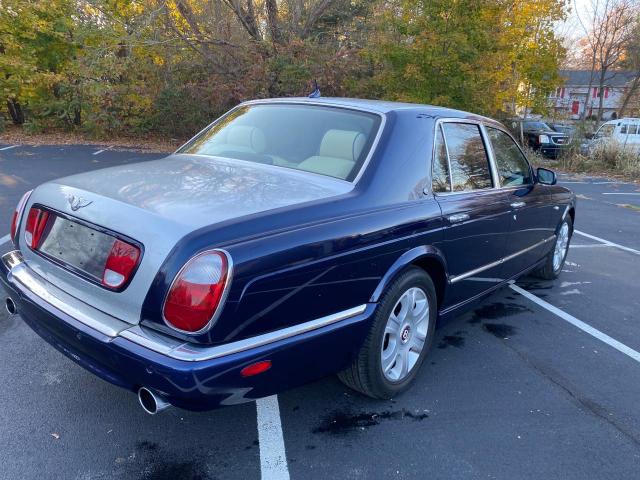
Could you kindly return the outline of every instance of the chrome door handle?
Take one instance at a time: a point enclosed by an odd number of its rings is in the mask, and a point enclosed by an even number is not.
[[[526,203],[522,201],[517,201],[519,202],[514,202],[509,205],[513,208],[521,208],[525,206],[526,204]]]
[[[450,223],[458,223],[469,219],[469,214],[463,213],[457,213],[459,214],[455,214],[448,216],[448,219]]]

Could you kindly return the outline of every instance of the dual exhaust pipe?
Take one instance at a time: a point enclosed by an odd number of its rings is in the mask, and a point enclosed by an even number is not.
[[[146,387],[141,387],[138,391],[138,401],[145,412],[152,415],[159,413],[171,407],[171,404],[164,399],[161,395]],[[11,315],[16,315],[18,312],[17,306],[10,296],[5,299],[5,307],[7,312]]]

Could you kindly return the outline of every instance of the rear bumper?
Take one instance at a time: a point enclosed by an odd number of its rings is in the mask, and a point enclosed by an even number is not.
[[[114,384],[133,391],[143,386],[154,389],[173,405],[190,410],[207,410],[226,405],[241,403],[276,393],[338,371],[349,363],[365,338],[375,305],[369,304],[267,335],[219,346],[203,347],[183,343],[150,330],[127,324],[111,317],[104,319],[104,314],[85,304],[73,305],[69,297],[31,270],[21,259],[18,251],[3,256],[0,265],[0,282],[16,305],[18,313],[31,328],[46,341],[75,362],[96,375]],[[267,359],[273,363],[271,369],[257,376],[245,378],[240,375],[242,368],[257,361]]]

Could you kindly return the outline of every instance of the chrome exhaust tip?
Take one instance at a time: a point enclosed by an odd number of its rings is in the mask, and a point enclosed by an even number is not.
[[[151,415],[154,415],[161,412],[165,410],[171,406],[171,404],[165,400],[159,395],[152,390],[145,387],[141,387],[138,391],[138,399],[141,406],[145,412]]]
[[[14,315],[17,314],[17,307],[14,301],[9,297],[7,297],[5,303],[5,307],[7,311],[10,315]]]

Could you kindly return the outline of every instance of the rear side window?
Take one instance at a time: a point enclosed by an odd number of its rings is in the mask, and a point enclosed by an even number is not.
[[[514,186],[528,184],[532,183],[531,173],[528,162],[516,144],[509,135],[495,128],[487,127],[487,133],[493,149],[500,182],[502,186]]]
[[[432,171],[432,189],[434,193],[450,192],[451,190],[447,152],[441,128],[438,126],[436,134],[435,148]]]
[[[492,183],[488,159],[478,125],[461,123],[444,123],[443,128],[448,150],[454,192],[492,188]]]

